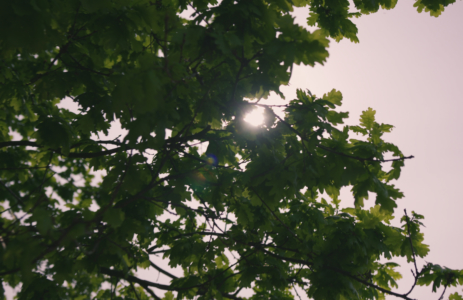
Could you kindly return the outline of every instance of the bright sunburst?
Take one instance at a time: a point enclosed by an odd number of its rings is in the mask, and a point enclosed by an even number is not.
[[[245,121],[254,126],[258,126],[262,124],[264,121],[264,108],[260,107],[258,107],[249,113],[248,113],[244,119]]]

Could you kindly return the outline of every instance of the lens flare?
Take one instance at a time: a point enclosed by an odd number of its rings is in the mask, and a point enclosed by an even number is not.
[[[213,154],[208,154],[206,160],[209,165],[216,166],[218,165],[218,161],[217,157]]]

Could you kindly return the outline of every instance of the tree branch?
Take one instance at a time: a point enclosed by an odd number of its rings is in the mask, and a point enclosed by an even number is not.
[[[134,292],[137,299],[137,300],[141,300],[140,297],[139,297],[137,292],[132,282],[130,282],[130,284]]]
[[[295,237],[298,241],[302,243],[302,239],[301,241],[296,234],[278,217],[275,213],[267,204],[254,189],[255,188],[251,188],[251,189],[257,196],[260,200],[272,214],[275,218],[278,221]]]
[[[99,269],[101,273],[109,276],[114,277],[120,278],[126,280],[130,282],[136,283],[143,287],[154,287],[162,290],[175,291],[176,291],[176,289],[171,287],[172,286],[160,284],[144,280],[131,275],[129,275],[124,272],[116,270],[112,270],[108,268],[104,267],[100,267]]]
[[[409,221],[410,221],[406,211],[406,209],[404,209],[404,211],[406,219],[407,226],[408,238],[410,244],[413,257],[413,259],[415,270],[415,274],[412,270],[412,273],[414,277],[414,283],[411,288],[405,295],[407,296],[412,292],[415,287],[417,283],[418,278],[420,273],[418,270],[416,262],[416,257],[414,249],[412,242],[410,231],[410,226]]]
[[[406,157],[399,157],[401,158],[382,160],[378,159],[364,158],[351,155],[343,153],[322,145],[319,144],[315,146],[326,151],[340,155],[346,157],[354,159],[361,161],[382,162],[401,161],[407,159],[411,159],[415,157],[413,155]],[[284,120],[279,116],[273,112],[273,115],[277,118],[284,124],[292,131],[298,135],[301,139],[307,142],[309,142],[301,133],[292,127],[289,123]]]
[[[67,54],[77,65],[76,69],[77,68],[86,71],[87,71],[100,75],[106,76],[110,76],[113,72],[113,70],[109,71],[109,73],[108,74],[93,70],[93,69],[88,68],[84,66],[71,55],[68,52]]]
[[[444,295],[446,291],[447,285],[446,286],[445,284],[444,289],[439,299],[437,300],[443,300],[444,299]]]
[[[355,276],[354,276],[347,272],[333,267],[327,266],[324,267],[344,275],[357,281],[365,285],[376,289],[381,292],[401,298],[407,300],[415,300],[406,296],[408,295],[393,292],[380,287],[367,281],[361,279]],[[290,258],[279,255],[276,254],[266,250],[261,250],[264,252],[270,255],[281,260],[292,262],[309,266],[309,267],[313,265],[313,264],[307,261],[298,259]]]
[[[11,146],[25,146],[40,147],[36,142],[26,141],[9,141],[5,142],[0,142],[0,148]]]
[[[93,158],[107,155],[115,153],[120,151],[123,150],[123,147],[118,147],[120,148],[116,148],[109,150],[99,152],[79,153],[68,153],[70,154],[66,157],[73,158]],[[130,149],[124,149],[127,150],[132,150]],[[61,154],[60,151],[59,154]]]
[[[167,276],[173,279],[177,279],[178,277],[170,273],[159,267],[152,262],[150,260],[150,265],[157,270]]]
[[[131,275],[129,275],[121,271],[116,270],[112,270],[108,268],[104,267],[99,267],[100,273],[113,277],[115,277],[126,280],[130,282],[136,283],[143,287],[143,288],[148,289],[148,287],[152,287],[157,288],[162,290],[175,291],[186,290],[194,288],[199,287],[205,283],[189,287],[183,288],[177,288],[166,285],[156,283],[141,279]],[[240,300],[243,299],[226,293],[222,293],[223,296],[232,299]],[[161,298],[155,298],[160,299]]]
[[[17,202],[23,206],[24,209],[25,205],[21,198],[12,191],[7,185],[0,180],[0,184],[15,198]]]
[[[107,155],[115,153],[120,151],[124,149],[124,147],[120,147],[108,150],[99,152],[94,152],[82,153],[72,152],[66,157],[73,158],[93,158]],[[11,146],[28,146],[40,148],[44,147],[39,145],[35,142],[27,141],[9,141],[7,142],[0,142],[0,148]],[[101,143],[113,144],[117,145],[117,142],[109,141],[96,141],[94,142]],[[59,154],[63,156],[60,149],[48,149]],[[125,150],[131,150],[131,148],[125,148]],[[74,146],[77,147],[78,145]]]
[[[348,272],[331,267],[327,267],[327,268],[342,274],[355,280],[363,284],[376,289],[386,294],[392,295],[398,297],[398,298],[402,298],[406,300],[417,300],[408,297],[404,294],[401,294],[390,291],[380,287],[367,281],[361,279],[348,273]]]
[[[402,157],[394,159],[388,159],[384,160],[367,158],[363,158],[343,153],[330,148],[322,145],[316,145],[317,147],[326,151],[340,155],[346,157],[354,159],[361,161],[380,162],[384,162],[401,161],[407,159],[412,159],[415,157],[412,155],[406,157]]]

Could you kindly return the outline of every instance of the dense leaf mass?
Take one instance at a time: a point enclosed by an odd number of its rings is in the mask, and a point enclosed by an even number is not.
[[[296,284],[312,299],[384,299],[385,293],[405,299],[412,299],[392,290],[401,276],[390,259],[399,255],[414,263],[415,285],[432,285],[432,290],[463,283],[463,273],[429,263],[419,270],[415,259],[429,253],[420,231],[422,215],[404,215],[400,229],[389,224],[402,193],[391,183],[399,177],[406,158],[398,148],[382,138],[393,126],[376,122],[374,109],[364,110],[358,126],[342,126],[349,113],[338,111],[343,96],[335,89],[320,97],[299,89],[296,98],[280,106],[264,105],[271,91],[283,97],[279,87],[289,83],[293,64],[314,65],[326,62],[329,38],[357,40],[357,29],[351,18],[394,7],[397,1],[343,0],[191,0],[70,0],[0,1],[0,237],[0,271],[2,283],[19,288],[18,299],[239,299],[294,299],[291,290]],[[436,16],[453,0],[417,0],[415,6]],[[296,24],[290,12],[301,6],[309,6],[308,24],[320,28],[312,32]],[[163,284],[138,278],[136,270],[150,268],[170,279]],[[252,128],[243,117],[257,107],[264,107],[264,124]],[[340,206],[340,190],[344,187],[350,188],[356,202]],[[116,139],[103,138],[118,121],[125,131]],[[80,109],[72,112],[59,103],[71,98]],[[183,268],[183,276],[174,275],[164,264]],[[375,196],[373,208],[364,209],[364,201]],[[387,160],[393,164],[387,170],[382,167]],[[457,293],[450,299],[463,299]]]

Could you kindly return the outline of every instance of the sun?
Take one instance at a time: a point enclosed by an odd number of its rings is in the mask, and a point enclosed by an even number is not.
[[[263,124],[264,120],[264,108],[260,107],[257,107],[249,113],[248,113],[244,119],[246,122],[253,126],[258,126]]]

